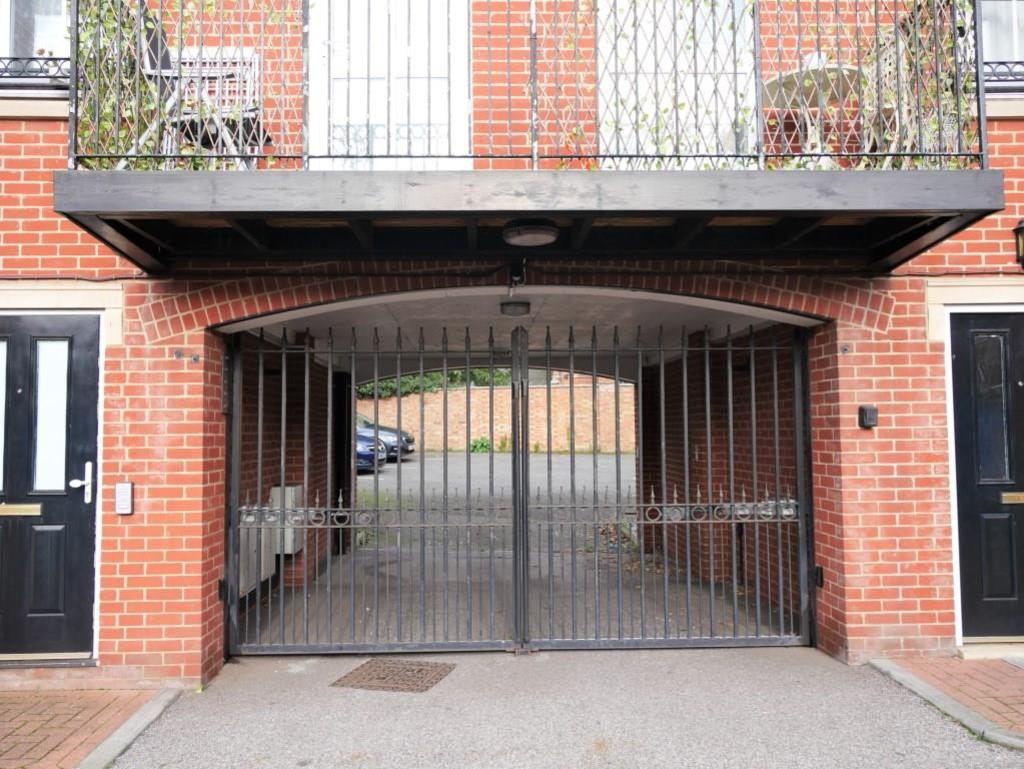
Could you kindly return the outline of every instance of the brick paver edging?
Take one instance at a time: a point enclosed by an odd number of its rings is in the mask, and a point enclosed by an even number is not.
[[[105,769],[133,743],[145,729],[159,717],[177,698],[182,691],[179,689],[163,689],[148,701],[84,758],[76,769]]]
[[[1024,734],[1016,733],[1001,727],[905,669],[892,660],[879,659],[870,661],[873,667],[916,694],[950,717],[956,720],[968,729],[986,741],[1017,749],[1024,750]]]

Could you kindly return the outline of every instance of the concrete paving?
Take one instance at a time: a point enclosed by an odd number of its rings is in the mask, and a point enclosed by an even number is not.
[[[328,685],[366,659],[359,657],[244,658],[228,665],[205,692],[183,694],[114,765],[119,768],[201,767],[345,767],[460,768],[674,767],[869,767],[988,769],[1024,766],[1023,753],[977,741],[968,731],[870,667],[849,668],[811,649],[780,649],[538,653],[527,657],[500,653],[425,656],[421,659],[455,662],[455,670],[427,693],[409,694],[334,688]]]
[[[490,454],[469,454],[469,476],[467,482],[466,452],[452,451],[446,454],[435,452],[412,454],[402,462],[402,494],[419,499],[421,467],[423,462],[424,492],[426,499],[440,498],[445,488],[443,481],[446,472],[448,494],[457,499],[465,494],[468,485],[472,497],[489,497]],[[594,455],[590,453],[576,453],[574,469],[569,454],[552,454],[550,475],[552,494],[567,499],[575,477],[576,494],[587,500],[595,486]],[[615,499],[617,466],[623,498],[636,496],[635,480],[636,460],[632,453],[624,453],[617,460],[614,454],[597,454],[597,486],[599,495]],[[510,498],[512,491],[512,454],[495,452],[493,459],[494,473],[494,496],[498,499]],[[531,496],[546,495],[549,474],[547,453],[530,454]],[[377,487],[380,497],[394,499],[398,493],[398,476],[397,463],[390,463],[378,470]],[[373,498],[374,477],[371,473],[357,475],[358,496],[367,503]],[[678,497],[682,498],[683,490],[678,490]]]

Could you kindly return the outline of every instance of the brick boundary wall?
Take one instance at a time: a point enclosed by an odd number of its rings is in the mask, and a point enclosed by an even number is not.
[[[443,392],[431,392],[423,395],[425,444],[421,439],[419,393],[402,397],[402,429],[415,437],[418,451],[439,451],[445,444],[441,419],[444,397]],[[589,453],[594,442],[591,415],[594,402],[591,379],[588,375],[577,375],[574,389],[574,399],[577,452]],[[612,379],[599,378],[597,385],[598,452],[615,452],[615,385]],[[551,451],[569,452],[569,384],[560,383],[550,386],[551,432]],[[531,420],[530,427],[530,448],[536,452],[547,451],[547,433],[548,389],[542,384],[530,383]],[[457,451],[466,449],[466,390],[462,386],[449,388],[447,449]],[[619,380],[619,450],[631,454],[635,450],[634,423],[634,389],[631,382]],[[470,387],[470,440],[488,437],[491,427],[489,417],[492,398],[488,386]],[[493,397],[494,425],[494,449],[511,444],[511,389],[507,386],[495,386]],[[378,399],[378,420],[381,425],[395,427],[398,423],[398,398]],[[373,420],[373,398],[364,398],[357,401],[357,412]]]

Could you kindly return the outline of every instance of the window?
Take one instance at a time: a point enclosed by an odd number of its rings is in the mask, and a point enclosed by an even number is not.
[[[696,3],[684,10],[681,5],[657,2],[646,4],[639,3],[603,4],[598,13],[599,146],[615,156],[636,156],[630,167],[703,168],[714,162],[742,166],[756,141],[755,110],[754,18],[749,5],[740,2]]]
[[[310,165],[317,168],[432,170],[468,167],[470,149],[469,0],[439,0],[434,8],[430,3],[408,3],[390,0],[368,3],[355,0],[338,0],[332,4],[317,3],[310,6],[310,93],[323,95],[310,100],[309,126],[312,155],[324,158]]]
[[[991,91],[1024,91],[1024,0],[982,0],[982,34],[985,63],[984,68],[987,89]]]
[[[66,0],[0,0],[0,87],[43,88],[66,87],[69,73],[69,55],[70,49],[67,4]]]

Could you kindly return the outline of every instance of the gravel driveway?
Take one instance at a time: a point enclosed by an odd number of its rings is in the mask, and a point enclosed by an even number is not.
[[[351,657],[246,658],[228,665],[204,693],[186,693],[115,763],[120,769],[310,767],[492,768],[659,767],[758,767],[977,769],[1024,766],[1024,754],[977,741],[968,731],[869,667],[847,667],[811,649],[714,650],[540,653],[522,657],[500,652],[420,657],[456,663],[455,670],[428,692],[416,694],[335,688],[328,685],[366,659]]]

